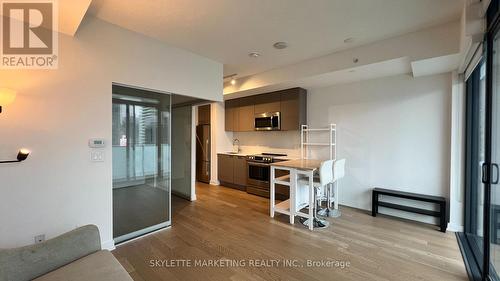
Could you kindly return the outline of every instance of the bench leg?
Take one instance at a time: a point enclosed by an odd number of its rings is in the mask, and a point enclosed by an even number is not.
[[[372,191],[372,216],[375,217],[378,211],[378,193],[374,191]]]
[[[446,203],[442,202],[444,203],[440,203],[440,231],[445,233],[447,228],[446,211]]]

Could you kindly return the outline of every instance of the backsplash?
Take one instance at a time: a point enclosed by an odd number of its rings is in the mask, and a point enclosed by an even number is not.
[[[240,141],[241,152],[245,154],[256,154],[264,152],[288,154],[287,155],[292,158],[300,158],[300,131],[268,131],[270,132],[261,131],[259,132],[234,132],[232,136]]]

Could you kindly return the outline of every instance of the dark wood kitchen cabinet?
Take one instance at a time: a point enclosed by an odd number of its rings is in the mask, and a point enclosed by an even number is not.
[[[307,90],[300,88],[295,88],[281,91],[281,130],[285,131],[294,130],[301,130],[300,126],[307,124]]]
[[[207,105],[199,106],[198,109],[198,125],[201,125],[210,124],[210,106],[208,103]]]
[[[246,157],[242,156],[234,156],[233,174],[234,176],[234,184],[241,186],[246,186],[247,182],[247,173],[248,169],[247,166]]]
[[[234,161],[233,156],[229,155],[222,154],[218,154],[218,177],[219,181],[223,182],[232,183],[234,182],[234,176],[233,171]]]
[[[235,132],[254,131],[254,118],[255,114],[270,112],[281,112],[281,131],[300,130],[300,126],[307,123],[307,90],[300,88],[293,88],[288,89],[259,95],[228,100],[225,103],[225,130]]]
[[[254,131],[254,109],[255,107],[254,102],[254,98],[253,96],[251,97],[247,97],[239,99],[238,114],[239,112],[238,119],[239,125],[237,130],[234,130],[240,132],[250,131]]]
[[[255,96],[255,114],[265,113],[270,112],[279,112],[281,109],[281,93],[279,92],[273,92],[275,93],[263,94]]]
[[[232,99],[234,100],[229,100],[225,101],[225,131],[238,131],[239,127],[239,114],[238,110],[239,100],[237,99]]]
[[[234,188],[241,190],[246,190],[247,171],[246,158],[247,157],[241,156],[222,154],[218,154],[218,178],[222,185]]]

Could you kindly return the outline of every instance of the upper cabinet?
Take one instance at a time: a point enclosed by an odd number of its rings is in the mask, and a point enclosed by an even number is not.
[[[234,100],[229,100],[225,101],[225,131],[238,131],[239,129],[239,111],[238,113],[239,100],[237,99],[232,99]]]
[[[307,125],[307,90],[300,88],[295,88],[287,90],[281,91],[281,130],[287,131],[290,130],[300,130],[301,125]]]
[[[254,124],[255,114],[271,112],[281,112],[281,131],[296,130],[300,130],[300,126],[306,124],[307,120],[307,106],[306,102],[307,98],[307,90],[300,88],[293,88],[284,90],[253,96],[229,100],[225,101],[225,130],[237,132],[246,131],[255,131]]]
[[[210,106],[208,103],[207,105],[199,106],[198,109],[198,125],[203,125],[210,124]]]
[[[254,96],[255,100],[255,114],[271,112],[279,112],[281,108],[281,96],[280,92],[272,92],[274,93],[264,94]]]
[[[247,97],[239,99],[238,116],[239,128],[234,131],[239,131],[243,132],[248,131],[254,131],[254,117],[255,113],[254,108],[255,108],[254,101],[254,96],[249,96],[251,97]]]

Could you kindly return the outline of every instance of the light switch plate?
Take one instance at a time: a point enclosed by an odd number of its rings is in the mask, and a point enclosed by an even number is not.
[[[90,156],[90,160],[93,162],[104,162],[105,157],[104,152],[103,150],[92,150]]]

